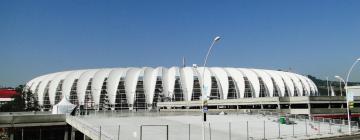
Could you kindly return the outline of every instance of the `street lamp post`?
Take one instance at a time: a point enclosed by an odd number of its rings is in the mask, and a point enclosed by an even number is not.
[[[203,119],[202,128],[203,129],[202,132],[202,136],[203,140],[205,140],[205,130],[206,116],[206,112],[204,108],[205,102],[207,101],[207,97],[205,92],[204,77],[205,69],[207,63],[208,57],[210,54],[213,47],[215,43],[221,39],[219,36],[217,36],[213,39],[212,43],[209,48],[204,60],[203,70],[202,77],[202,106],[203,114],[202,112],[203,116],[202,114]]]
[[[348,129],[350,136],[351,134],[351,120],[350,113],[349,104],[349,100],[348,85],[349,75],[350,77],[351,72],[354,67],[360,60],[360,58],[356,59],[355,61],[350,68],[347,74],[346,80],[345,83],[346,100],[347,105],[347,109],[348,125]],[[340,76],[335,76],[338,77]]]
[[[335,78],[339,80],[340,86],[340,92],[341,96],[343,96],[341,87],[341,83],[342,81],[345,85],[346,84],[345,80],[341,77],[336,75]]]

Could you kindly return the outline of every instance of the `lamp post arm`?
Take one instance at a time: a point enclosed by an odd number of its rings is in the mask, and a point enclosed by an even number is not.
[[[352,65],[347,74],[346,83],[345,81],[345,86],[347,89],[347,86],[349,78],[350,75],[355,65],[358,63],[359,59],[357,59]],[[347,90],[346,88],[346,92]]]
[[[216,41],[214,40],[209,48],[207,53],[205,57],[203,67],[205,67],[207,63],[208,57],[209,56],[214,45]]]

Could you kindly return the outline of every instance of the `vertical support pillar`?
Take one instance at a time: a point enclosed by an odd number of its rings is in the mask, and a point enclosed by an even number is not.
[[[71,134],[70,138],[71,136],[70,140],[75,140],[75,128],[72,127],[71,129],[71,133],[70,136]]]
[[[21,128],[21,140],[24,140],[24,128]]]
[[[14,140],[14,128],[9,128],[10,134],[10,140]]]
[[[64,140],[68,140],[68,130],[69,129],[65,128],[64,136]]]
[[[42,140],[42,131],[40,126],[39,131],[39,140]]]

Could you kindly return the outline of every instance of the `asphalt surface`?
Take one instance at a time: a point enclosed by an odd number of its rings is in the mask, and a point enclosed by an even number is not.
[[[329,138],[325,138],[313,139],[314,140],[360,140],[360,134],[356,134],[358,135],[346,136],[342,136]]]

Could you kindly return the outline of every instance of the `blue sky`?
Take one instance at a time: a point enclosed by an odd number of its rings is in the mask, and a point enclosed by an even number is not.
[[[185,0],[172,1],[166,0],[139,1],[133,0],[90,0],[27,1],[1,0],[0,5],[0,59],[2,63],[0,69],[0,85],[7,85],[12,86],[24,83],[36,76],[48,73],[67,70],[91,68],[141,66],[181,66],[181,58],[185,57],[189,66],[194,63],[202,64],[204,56],[213,38],[218,35],[223,39],[214,47],[213,52],[209,59],[209,66],[245,67],[289,70],[302,74],[310,74],[323,79],[328,75],[332,80],[334,75],[345,76],[347,70],[356,58],[360,56],[360,1],[338,0],[233,0],[226,1],[210,0]],[[352,80],[360,81],[360,65],[358,65],[352,75]]]

